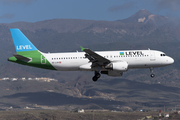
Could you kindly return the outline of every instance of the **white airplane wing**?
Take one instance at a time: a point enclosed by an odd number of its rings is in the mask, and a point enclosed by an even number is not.
[[[91,63],[92,61],[92,65],[93,67],[97,65],[104,66],[110,63],[111,61],[102,56],[91,50],[86,48],[82,48],[81,46],[81,50],[85,52],[86,53],[85,56],[87,58],[90,60]]]

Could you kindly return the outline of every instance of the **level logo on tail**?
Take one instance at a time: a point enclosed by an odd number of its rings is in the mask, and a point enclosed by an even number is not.
[[[19,29],[15,28],[14,29],[10,29],[13,41],[15,46],[16,52],[31,51],[37,50],[37,49],[29,40]]]

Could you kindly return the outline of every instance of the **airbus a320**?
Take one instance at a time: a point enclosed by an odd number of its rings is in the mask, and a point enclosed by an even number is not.
[[[174,63],[174,59],[168,56],[163,52],[155,50],[137,50],[105,51],[93,51],[87,48],[85,48],[81,47],[82,52],[76,52],[54,53],[44,53],[38,50],[29,40],[19,29],[15,28],[14,29],[10,29],[13,41],[15,46],[16,52],[16,54],[13,54],[13,57],[8,58],[8,62],[9,61],[25,65],[36,67],[47,69],[62,71],[94,71],[94,75],[92,79],[93,81],[97,81],[100,78],[101,74],[105,74],[109,76],[122,76],[124,71],[125,72],[129,69],[149,68],[150,70],[151,75],[152,79],[155,75],[153,73],[153,68],[159,67],[163,67]]]

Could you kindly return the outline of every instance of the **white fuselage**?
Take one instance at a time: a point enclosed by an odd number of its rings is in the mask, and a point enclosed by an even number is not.
[[[128,64],[128,69],[141,68],[148,68],[161,67],[169,65],[173,63],[174,61],[171,57],[167,56],[163,52],[154,50],[126,50],[124,51],[101,51],[95,52],[98,54],[111,61],[111,62],[126,61]],[[92,70],[91,66],[91,62],[86,58],[85,57],[85,52],[69,52],[65,53],[46,53],[48,54],[42,53],[46,58],[57,70],[62,71],[68,71],[87,70]]]

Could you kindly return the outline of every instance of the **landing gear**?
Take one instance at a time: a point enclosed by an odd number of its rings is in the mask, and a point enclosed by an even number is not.
[[[153,74],[151,74],[152,79],[155,75]]]
[[[95,75],[92,79],[95,83],[100,77],[101,76],[99,72],[95,71]]]
[[[151,66],[150,70],[151,74],[150,76],[153,78],[155,75],[153,73],[153,68]]]

